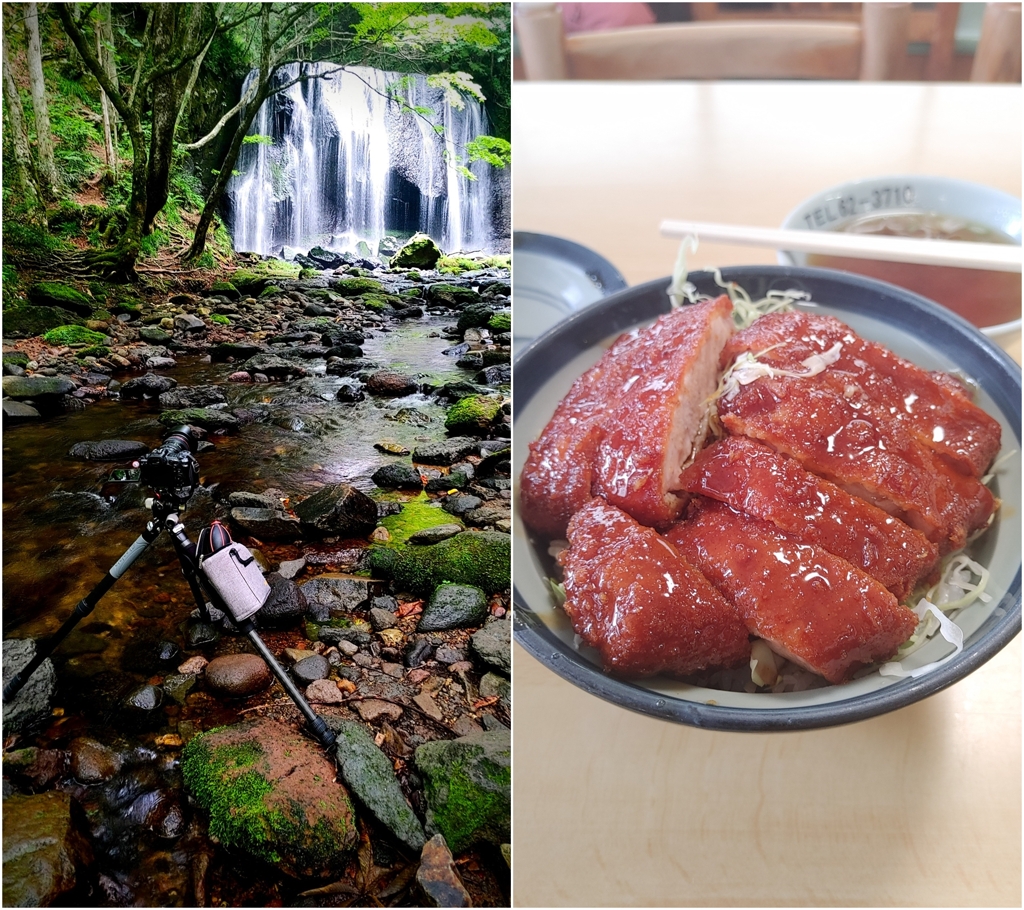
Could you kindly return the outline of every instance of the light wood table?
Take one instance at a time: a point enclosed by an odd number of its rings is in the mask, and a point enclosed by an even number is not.
[[[1019,636],[1000,654],[955,686],[903,710],[849,726],[799,733],[733,734],[692,729],[636,715],[588,695],[550,672],[518,645],[514,650],[513,900],[516,906],[1021,906],[1021,640]],[[657,234],[660,219],[675,218],[775,226],[804,198],[828,186],[861,176],[905,173],[942,175],[981,182],[1021,196],[1021,86],[824,83],[564,83],[517,83],[514,90],[514,229],[559,235],[593,248],[617,266],[631,285],[669,274],[678,244]],[[691,258],[692,268],[776,262],[772,251],[707,243]],[[1003,344],[1020,363],[1020,333]]]

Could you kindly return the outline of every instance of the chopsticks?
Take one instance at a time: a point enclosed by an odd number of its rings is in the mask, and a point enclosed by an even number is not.
[[[1022,272],[1022,248],[1018,245],[924,239],[877,235],[853,234],[825,231],[796,230],[673,220],[663,220],[660,226],[661,235],[682,238],[692,234],[703,240],[773,248],[780,250],[830,254],[840,256],[1011,272]]]

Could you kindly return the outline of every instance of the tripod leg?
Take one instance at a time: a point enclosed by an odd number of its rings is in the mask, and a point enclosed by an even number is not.
[[[211,591],[211,599],[218,608],[224,610],[232,619],[236,627],[245,634],[306,719],[313,733],[327,751],[332,751],[337,737],[324,721],[311,707],[295,684],[278,662],[258,634],[251,619],[236,620],[230,609],[215,592]],[[168,518],[167,524],[186,579],[201,608],[205,613],[205,601],[203,597],[195,545],[189,540],[178,517],[172,514]]]
[[[2,697],[5,704],[11,702],[38,667],[43,663],[71,631],[80,620],[91,613],[99,600],[117,581],[159,535],[161,529],[154,521],[129,547],[101,580],[76,606],[71,614],[53,636],[49,638],[43,646],[39,647],[35,655],[27,665],[14,675],[4,688]]]

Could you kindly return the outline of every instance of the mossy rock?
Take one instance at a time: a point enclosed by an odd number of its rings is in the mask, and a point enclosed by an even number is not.
[[[500,414],[502,402],[500,398],[491,396],[475,395],[462,398],[448,410],[445,422],[446,429],[456,435],[471,435],[475,432],[487,430]]]
[[[381,294],[364,294],[361,299],[364,306],[377,312],[387,312],[390,308],[387,301],[387,295]]]
[[[220,280],[213,283],[210,289],[212,295],[221,295],[233,300],[239,299],[241,295],[235,284],[230,281]]]
[[[56,327],[46,332],[43,336],[43,340],[48,344],[55,346],[90,345],[99,345],[109,340],[106,335],[91,330],[80,325],[69,324]]]
[[[305,280],[317,278],[320,274],[318,269],[305,267],[300,269],[299,276],[299,280]]]
[[[199,806],[209,813],[209,834],[228,849],[237,848],[270,863],[295,878],[336,873],[359,838],[353,808],[346,789],[335,781],[335,766],[315,743],[286,725],[270,720],[257,720],[205,732],[192,739],[182,752],[182,779]]]
[[[77,357],[80,359],[89,357],[100,358],[105,357],[110,354],[110,347],[103,345],[95,345],[83,349],[77,352]]]
[[[186,409],[166,411],[158,418],[159,422],[165,426],[173,427],[185,424],[197,426],[209,431],[228,430],[236,429],[239,424],[239,420],[229,413],[211,408],[186,408]]]
[[[84,324],[84,318],[76,319],[66,310],[54,307],[44,306],[21,305],[3,309],[3,331],[5,337],[18,338],[32,337],[43,334],[52,329],[70,324]]]
[[[88,316],[93,312],[94,302],[84,294],[76,289],[62,282],[50,281],[42,281],[34,284],[29,288],[27,293],[29,301],[39,306],[49,306],[61,308],[80,316]]]
[[[2,352],[2,363],[26,367],[30,361],[29,357],[26,353],[19,351]]]
[[[437,506],[433,505],[425,493],[421,493],[418,497],[404,504],[402,510],[398,514],[386,516],[380,520],[380,524],[387,529],[392,538],[386,546],[397,548],[403,547],[412,535],[429,528],[461,522],[456,518]]]
[[[412,236],[392,257],[389,264],[391,268],[402,268],[433,269],[441,256],[441,251],[433,240],[427,234],[417,233]]]
[[[431,303],[453,309],[457,309],[479,303],[480,297],[479,293],[471,288],[452,284],[439,283],[429,286],[427,296]],[[488,308],[488,318],[491,311]]]
[[[427,834],[442,833],[453,854],[457,854],[482,841],[498,845],[509,842],[511,818],[511,734],[506,729],[473,734],[453,740],[428,743],[416,749],[415,762],[424,779],[424,793],[427,803]]]
[[[488,326],[491,319],[495,314],[487,303],[474,303],[465,307],[460,314],[457,323],[457,331],[464,332],[470,328],[482,328]]]
[[[438,585],[447,582],[477,586],[490,594],[508,589],[510,581],[511,536],[497,532],[483,531],[465,531],[439,543],[422,546],[408,546],[399,552],[382,547],[372,549],[367,560],[368,567],[375,576],[389,577],[399,589],[428,597]]]
[[[473,271],[481,268],[480,263],[470,258],[453,256],[443,256],[436,264],[436,270],[440,273],[457,275],[469,271]]]
[[[219,314],[214,314],[209,317],[210,321],[216,324],[221,325],[230,325],[230,320],[227,315]]]
[[[282,293],[282,289],[277,285],[273,284],[269,284],[264,287],[259,296],[261,297],[268,297]]]
[[[360,277],[346,277],[339,279],[332,284],[332,288],[345,295],[350,296],[376,292],[381,294],[384,290],[383,284],[378,280],[370,278]]]
[[[487,326],[493,333],[505,333],[511,331],[512,323],[510,313],[501,312],[503,313],[495,313],[488,321]]]

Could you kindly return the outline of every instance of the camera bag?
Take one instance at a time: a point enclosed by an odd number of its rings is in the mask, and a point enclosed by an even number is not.
[[[200,536],[198,546],[200,568],[208,581],[220,596],[235,622],[240,622],[255,614],[267,600],[271,589],[266,581],[254,556],[245,546],[232,541],[224,526],[215,521],[210,529],[204,529]]]

